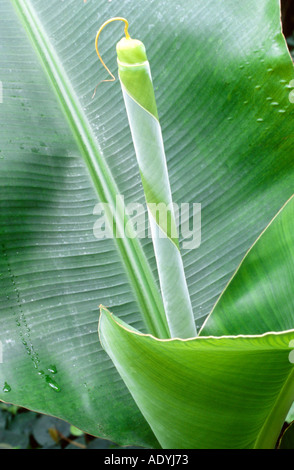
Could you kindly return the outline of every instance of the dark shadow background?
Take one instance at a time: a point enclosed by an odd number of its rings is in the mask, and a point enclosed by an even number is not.
[[[283,30],[284,34],[287,38],[293,34],[294,28],[294,0],[281,0],[282,10],[282,16]]]

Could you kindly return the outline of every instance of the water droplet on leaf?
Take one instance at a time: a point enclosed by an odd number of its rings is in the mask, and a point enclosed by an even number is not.
[[[59,392],[61,389],[55,380],[54,380],[48,375],[46,375],[45,378],[46,382],[54,391]]]
[[[6,381],[3,388],[3,390],[5,393],[9,393],[11,391],[11,387]]]
[[[56,374],[57,373],[57,369],[55,365],[51,365],[48,367],[48,371],[52,373],[52,374]]]

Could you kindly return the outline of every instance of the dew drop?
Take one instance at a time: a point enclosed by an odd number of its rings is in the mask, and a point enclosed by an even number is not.
[[[255,89],[260,89],[261,87],[261,85],[257,85],[256,87],[255,85]]]
[[[277,106],[280,104],[277,102],[273,102],[272,101],[271,106]]]
[[[279,109],[278,112],[280,113],[284,113],[287,111],[284,109]]]
[[[267,72],[271,73],[273,70],[273,68],[269,68],[268,67]]]
[[[3,388],[3,390],[5,393],[9,393],[11,391],[11,387],[6,381]]]
[[[48,367],[48,371],[52,373],[52,374],[56,374],[57,373],[57,369],[55,365],[51,365]]]
[[[60,392],[61,389],[60,388],[56,381],[52,379],[49,375],[46,375],[45,378],[46,382],[54,391],[59,392]]]
[[[259,118],[258,117],[257,122],[262,122],[265,120],[263,118]]]
[[[269,96],[265,99],[268,101],[271,101],[272,99],[273,98]]]

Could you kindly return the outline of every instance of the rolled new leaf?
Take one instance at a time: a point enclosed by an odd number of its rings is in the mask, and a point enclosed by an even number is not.
[[[148,211],[151,231],[164,306],[171,337],[187,338],[197,336],[196,328],[181,255],[179,246],[177,229],[168,174],[162,135],[160,126],[149,64],[144,45],[141,41],[127,37],[120,40],[117,46],[117,57],[120,80],[132,136],[139,167]]]

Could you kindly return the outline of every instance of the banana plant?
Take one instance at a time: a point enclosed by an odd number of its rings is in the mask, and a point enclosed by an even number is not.
[[[183,6],[175,0],[140,1],[135,11],[130,2],[102,2],[26,0],[4,0],[1,9],[1,79],[0,201],[1,209],[0,400],[62,418],[85,432],[120,443],[156,448],[274,448],[285,418],[294,399],[293,362],[294,319],[293,160],[293,64],[282,33],[279,0],[250,0],[239,6],[234,0],[214,1],[187,0]],[[92,99],[94,87],[106,78],[93,46],[98,27],[108,19],[119,15],[129,20],[131,36],[144,42],[152,72],[154,93],[134,95],[133,83],[123,79],[122,57],[118,57],[123,94],[118,82],[99,84]],[[200,247],[179,252],[184,237],[167,236],[165,251],[159,238],[122,237],[121,232],[130,222],[117,195],[123,195],[125,202],[147,203],[149,219],[153,201],[202,203],[202,230]],[[163,184],[148,168],[148,145],[141,154],[141,145],[148,120],[156,118],[157,140],[165,145],[158,158],[167,167]],[[116,70],[115,37],[121,38],[121,24],[114,23],[103,30],[98,46],[110,70]],[[116,237],[95,239],[96,203],[105,203]],[[177,312],[169,309],[168,279],[177,280],[186,308]],[[167,259],[177,259],[176,278],[168,265]],[[135,107],[139,117],[131,122]],[[173,302],[179,299],[175,288]]]

